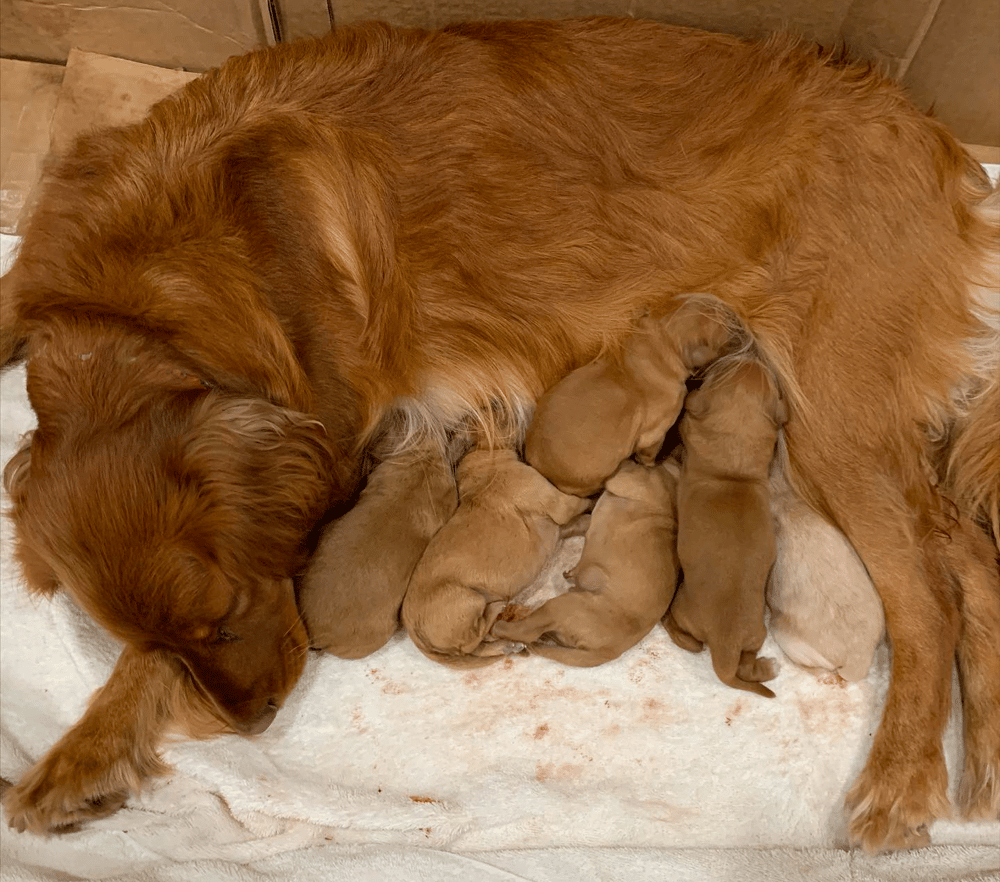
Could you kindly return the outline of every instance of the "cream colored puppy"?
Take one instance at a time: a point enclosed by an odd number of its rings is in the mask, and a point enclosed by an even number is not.
[[[361,658],[381,648],[400,626],[400,610],[410,577],[429,541],[453,514],[457,506],[456,482],[451,464],[436,448],[387,460],[375,467],[355,507],[324,529],[317,549],[300,581],[298,601],[313,647],[344,658]]]
[[[581,558],[566,575],[575,585],[567,592],[551,599],[521,620],[495,623],[493,633],[498,637],[527,644],[528,651],[573,666],[594,666],[615,659],[642,639],[662,619],[676,590],[678,571],[676,548],[676,465],[668,463],[648,468],[627,460],[609,480],[595,506]]]
[[[885,625],[882,604],[862,562],[845,536],[812,509],[792,491],[780,468],[774,468],[770,484],[772,512],[774,516],[777,553],[768,584],[766,598],[771,612],[770,631],[783,652],[795,663],[807,668],[834,671],[847,681],[859,681],[867,675],[876,647],[884,635]]]
[[[635,455],[642,464],[652,466],[668,431],[680,414],[686,392],[686,381],[690,374],[739,344],[742,335],[737,318],[720,302],[708,296],[692,296],[668,316],[657,320],[641,319],[619,358],[603,357],[570,373],[541,397],[525,440],[525,459],[562,491],[585,497],[599,491],[622,462]]]
[[[785,421],[784,407],[769,372],[756,360],[726,360],[710,368],[701,388],[688,396],[680,428],[684,451],[678,490],[678,555],[684,578],[663,621],[675,644],[698,653],[707,643],[717,677],[728,685],[773,698],[773,692],[760,683],[775,676],[773,661],[756,657],[766,637],[764,619],[765,585],[776,553],[767,479],[780,424]]]
[[[454,515],[432,539],[413,573],[402,607],[402,621],[417,647],[434,661],[465,667],[486,664],[502,655],[522,650],[521,644],[496,640],[488,633],[505,605],[538,577],[560,538],[561,530],[589,508],[589,501],[560,492],[533,468],[519,461],[513,450],[475,450],[462,460],[457,470],[459,505]]]

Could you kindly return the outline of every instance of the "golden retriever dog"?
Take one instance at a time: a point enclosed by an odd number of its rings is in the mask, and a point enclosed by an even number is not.
[[[587,497],[599,491],[620,465],[634,454],[641,464],[652,467],[669,428],[675,423],[683,404],[688,377],[736,343],[727,309],[712,298],[694,296],[683,301],[676,311],[656,321],[645,317],[626,340],[622,352],[601,357],[569,374],[544,394],[538,404],[525,439],[525,460],[565,492]]]
[[[471,451],[459,464],[457,474],[459,501],[457,512],[430,541],[411,578],[402,605],[402,622],[416,646],[431,659],[458,667],[480,666],[524,648],[519,642],[493,639],[489,632],[507,603],[538,578],[566,527],[590,507],[590,502],[561,492],[530,466],[520,461],[513,449]]]
[[[492,633],[497,637],[525,644],[529,652],[573,666],[594,666],[615,659],[644,638],[666,613],[677,585],[678,569],[676,549],[676,466],[669,462],[650,468],[627,460],[609,480],[595,505],[580,561],[565,575],[574,585],[568,592],[552,598],[520,620],[495,622]]]
[[[263,726],[296,681],[308,640],[294,604],[294,583],[316,522],[348,506],[359,486],[370,440],[393,431],[400,447],[465,431],[516,446],[544,390],[601,355],[618,353],[639,319],[669,316],[686,292],[711,291],[747,325],[788,399],[788,478],[795,492],[842,530],[860,555],[883,602],[894,663],[882,722],[849,800],[851,838],[873,850],[927,843],[926,825],[949,809],[942,743],[956,646],[966,709],[965,813],[996,817],[1000,807],[1000,678],[996,678],[1000,593],[970,588],[996,583],[996,543],[981,554],[948,538],[956,521],[983,532],[1000,496],[989,429],[996,422],[996,332],[983,317],[974,287],[997,240],[998,224],[983,211],[989,182],[956,140],[881,73],[787,36],[756,42],[629,19],[458,24],[433,33],[367,24],[231,59],[154,107],[144,122],[82,136],[51,169],[1,294],[0,363],[25,358],[38,429],[8,477],[19,560],[33,592],[63,591],[128,645],[127,655],[84,720],[3,797],[12,824],[42,832],[94,813],[110,794],[134,791],[152,767],[106,751],[117,739],[155,745],[167,724],[167,709],[133,721],[131,708],[174,678],[232,727],[249,733]]]
[[[323,529],[318,545],[299,583],[298,602],[313,647],[344,658],[359,659],[380,649],[400,626],[400,610],[409,580],[429,541],[453,514],[457,506],[457,490],[452,464],[435,445],[424,451],[419,449],[379,463],[368,477],[366,485],[355,507]]]
[[[758,361],[723,359],[708,369],[701,387],[687,396],[680,431],[684,449],[678,488],[678,521],[677,552],[684,578],[662,622],[677,646],[698,653],[708,644],[714,669],[722,683],[772,698],[775,694],[760,683],[776,676],[773,660],[756,657],[767,635],[764,619],[765,585],[776,554],[767,478],[774,455],[779,428],[786,418],[785,407],[772,378]]]
[[[876,648],[885,634],[885,621],[881,602],[863,564],[844,535],[814,511],[793,493],[779,467],[771,475],[770,491],[776,546],[776,557],[766,588],[766,602],[770,612],[769,631],[786,656],[801,667],[835,672],[847,681],[860,681],[867,675]]]

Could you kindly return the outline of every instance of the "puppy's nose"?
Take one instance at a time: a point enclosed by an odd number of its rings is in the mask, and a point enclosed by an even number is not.
[[[278,705],[272,698],[267,704],[256,720],[246,726],[243,731],[247,735],[258,735],[266,731],[273,721],[278,711]]]

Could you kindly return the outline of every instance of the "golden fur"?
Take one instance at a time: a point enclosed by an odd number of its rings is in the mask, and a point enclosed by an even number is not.
[[[845,533],[866,565],[885,608],[894,664],[882,722],[851,798],[851,838],[873,849],[926,843],[926,826],[948,803],[942,744],[956,644],[966,709],[966,812],[1000,813],[1000,719],[995,643],[1000,594],[967,590],[955,574],[978,568],[983,584],[995,582],[996,547],[947,542],[953,498],[961,518],[987,523],[997,494],[997,458],[982,451],[998,378],[977,355],[997,340],[971,293],[997,238],[997,223],[980,209],[988,189],[981,171],[943,126],[916,110],[897,86],[878,73],[786,36],[758,42],[635,21],[603,19],[559,22],[497,22],[422,33],[369,24],[235,58],[162,102],[138,125],[85,135],[52,170],[1,294],[0,353],[4,363],[24,355],[39,428],[15,471],[13,506],[18,554],[33,591],[63,590],[142,653],[160,645],[207,671],[255,660],[287,676],[202,683],[249,722],[292,687],[305,634],[295,618],[289,577],[301,568],[302,539],[324,512],[353,498],[368,440],[390,427],[401,445],[458,431],[507,442],[518,437],[537,398],[567,373],[620,346],[638,318],[668,315],[684,292],[710,291],[748,326],[788,400],[788,476],[794,490]],[[34,802],[18,784],[4,798],[32,830],[58,825],[55,803],[85,814],[91,793],[82,770],[108,762],[99,739],[73,741],[73,761],[42,760],[54,800]],[[116,702],[149,688],[141,668],[128,668],[108,687]],[[155,558],[130,554],[135,520]],[[124,713],[102,704],[102,726],[116,732]],[[149,593],[158,616],[142,616]]]
[[[634,454],[641,464],[652,467],[668,431],[680,413],[686,391],[685,381],[693,372],[736,344],[727,311],[708,297],[692,297],[683,301],[676,311],[659,320],[641,319],[636,330],[625,340],[621,354],[602,357],[564,377],[541,397],[525,438],[525,459],[563,491],[586,497],[599,491],[622,463]]]
[[[664,616],[676,589],[678,572],[676,548],[677,525],[675,512],[676,478],[672,462],[649,468],[627,460],[609,480],[594,508],[580,561],[565,575],[574,585],[565,593],[552,598],[522,619],[508,622],[498,621],[493,627],[494,636],[526,644],[528,651],[569,665],[594,666],[616,658],[640,641]]]
[[[680,431],[684,446],[677,502],[678,520],[677,553],[684,577],[662,622],[675,643],[688,651],[701,652],[707,643],[717,677],[728,685],[772,698],[774,693],[760,683],[776,676],[773,661],[755,655],[765,640],[764,603],[766,581],[776,554],[767,478],[781,425],[785,420],[784,404],[767,370],[756,361],[723,359],[709,368],[701,387],[687,396]]]
[[[364,491],[353,508],[324,529],[317,548],[301,578],[298,594],[299,607],[309,632],[312,647],[345,658],[361,658],[381,648],[400,626],[400,610],[409,580],[429,541],[454,513],[458,500],[452,464],[435,445],[426,449],[417,448],[378,464],[368,477]]]
[[[415,645],[431,659],[455,666],[478,666],[524,648],[519,644],[491,638],[490,631],[505,605],[538,577],[555,548],[564,527],[586,511],[590,502],[561,492],[531,467],[519,461],[514,451],[507,449],[495,451],[475,450],[460,462],[457,473],[459,504],[455,515],[432,537],[410,580],[402,606],[402,621]]]

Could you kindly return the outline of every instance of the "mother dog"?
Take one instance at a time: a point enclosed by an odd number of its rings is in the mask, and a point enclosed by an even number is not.
[[[108,812],[161,768],[155,746],[168,725],[200,734],[218,725],[253,734],[266,726],[301,671],[305,640],[291,587],[305,537],[323,513],[352,499],[367,444],[386,435],[398,446],[475,429],[497,443],[517,443],[537,396],[570,370],[616,347],[640,314],[667,314],[683,292],[704,291],[723,298],[749,326],[789,398],[788,467],[794,487],[850,537],[881,595],[893,648],[892,681],[868,762],[849,796],[852,837],[871,849],[926,843],[926,824],[947,810],[947,777],[940,740],[948,709],[951,662],[957,649],[965,712],[964,809],[995,818],[1000,802],[1000,604],[995,545],[997,364],[975,356],[995,343],[969,289],[998,233],[977,207],[989,189],[958,144],[880,75],[784,37],[761,43],[627,20],[462,25],[434,33],[365,26],[231,60],[158,105],[141,124],[84,137],[53,170],[3,294],[2,361],[28,359],[28,388],[40,427],[7,468],[20,560],[33,591],[64,590],[127,645],[117,667],[82,719],[5,797],[11,824],[43,832]]]

